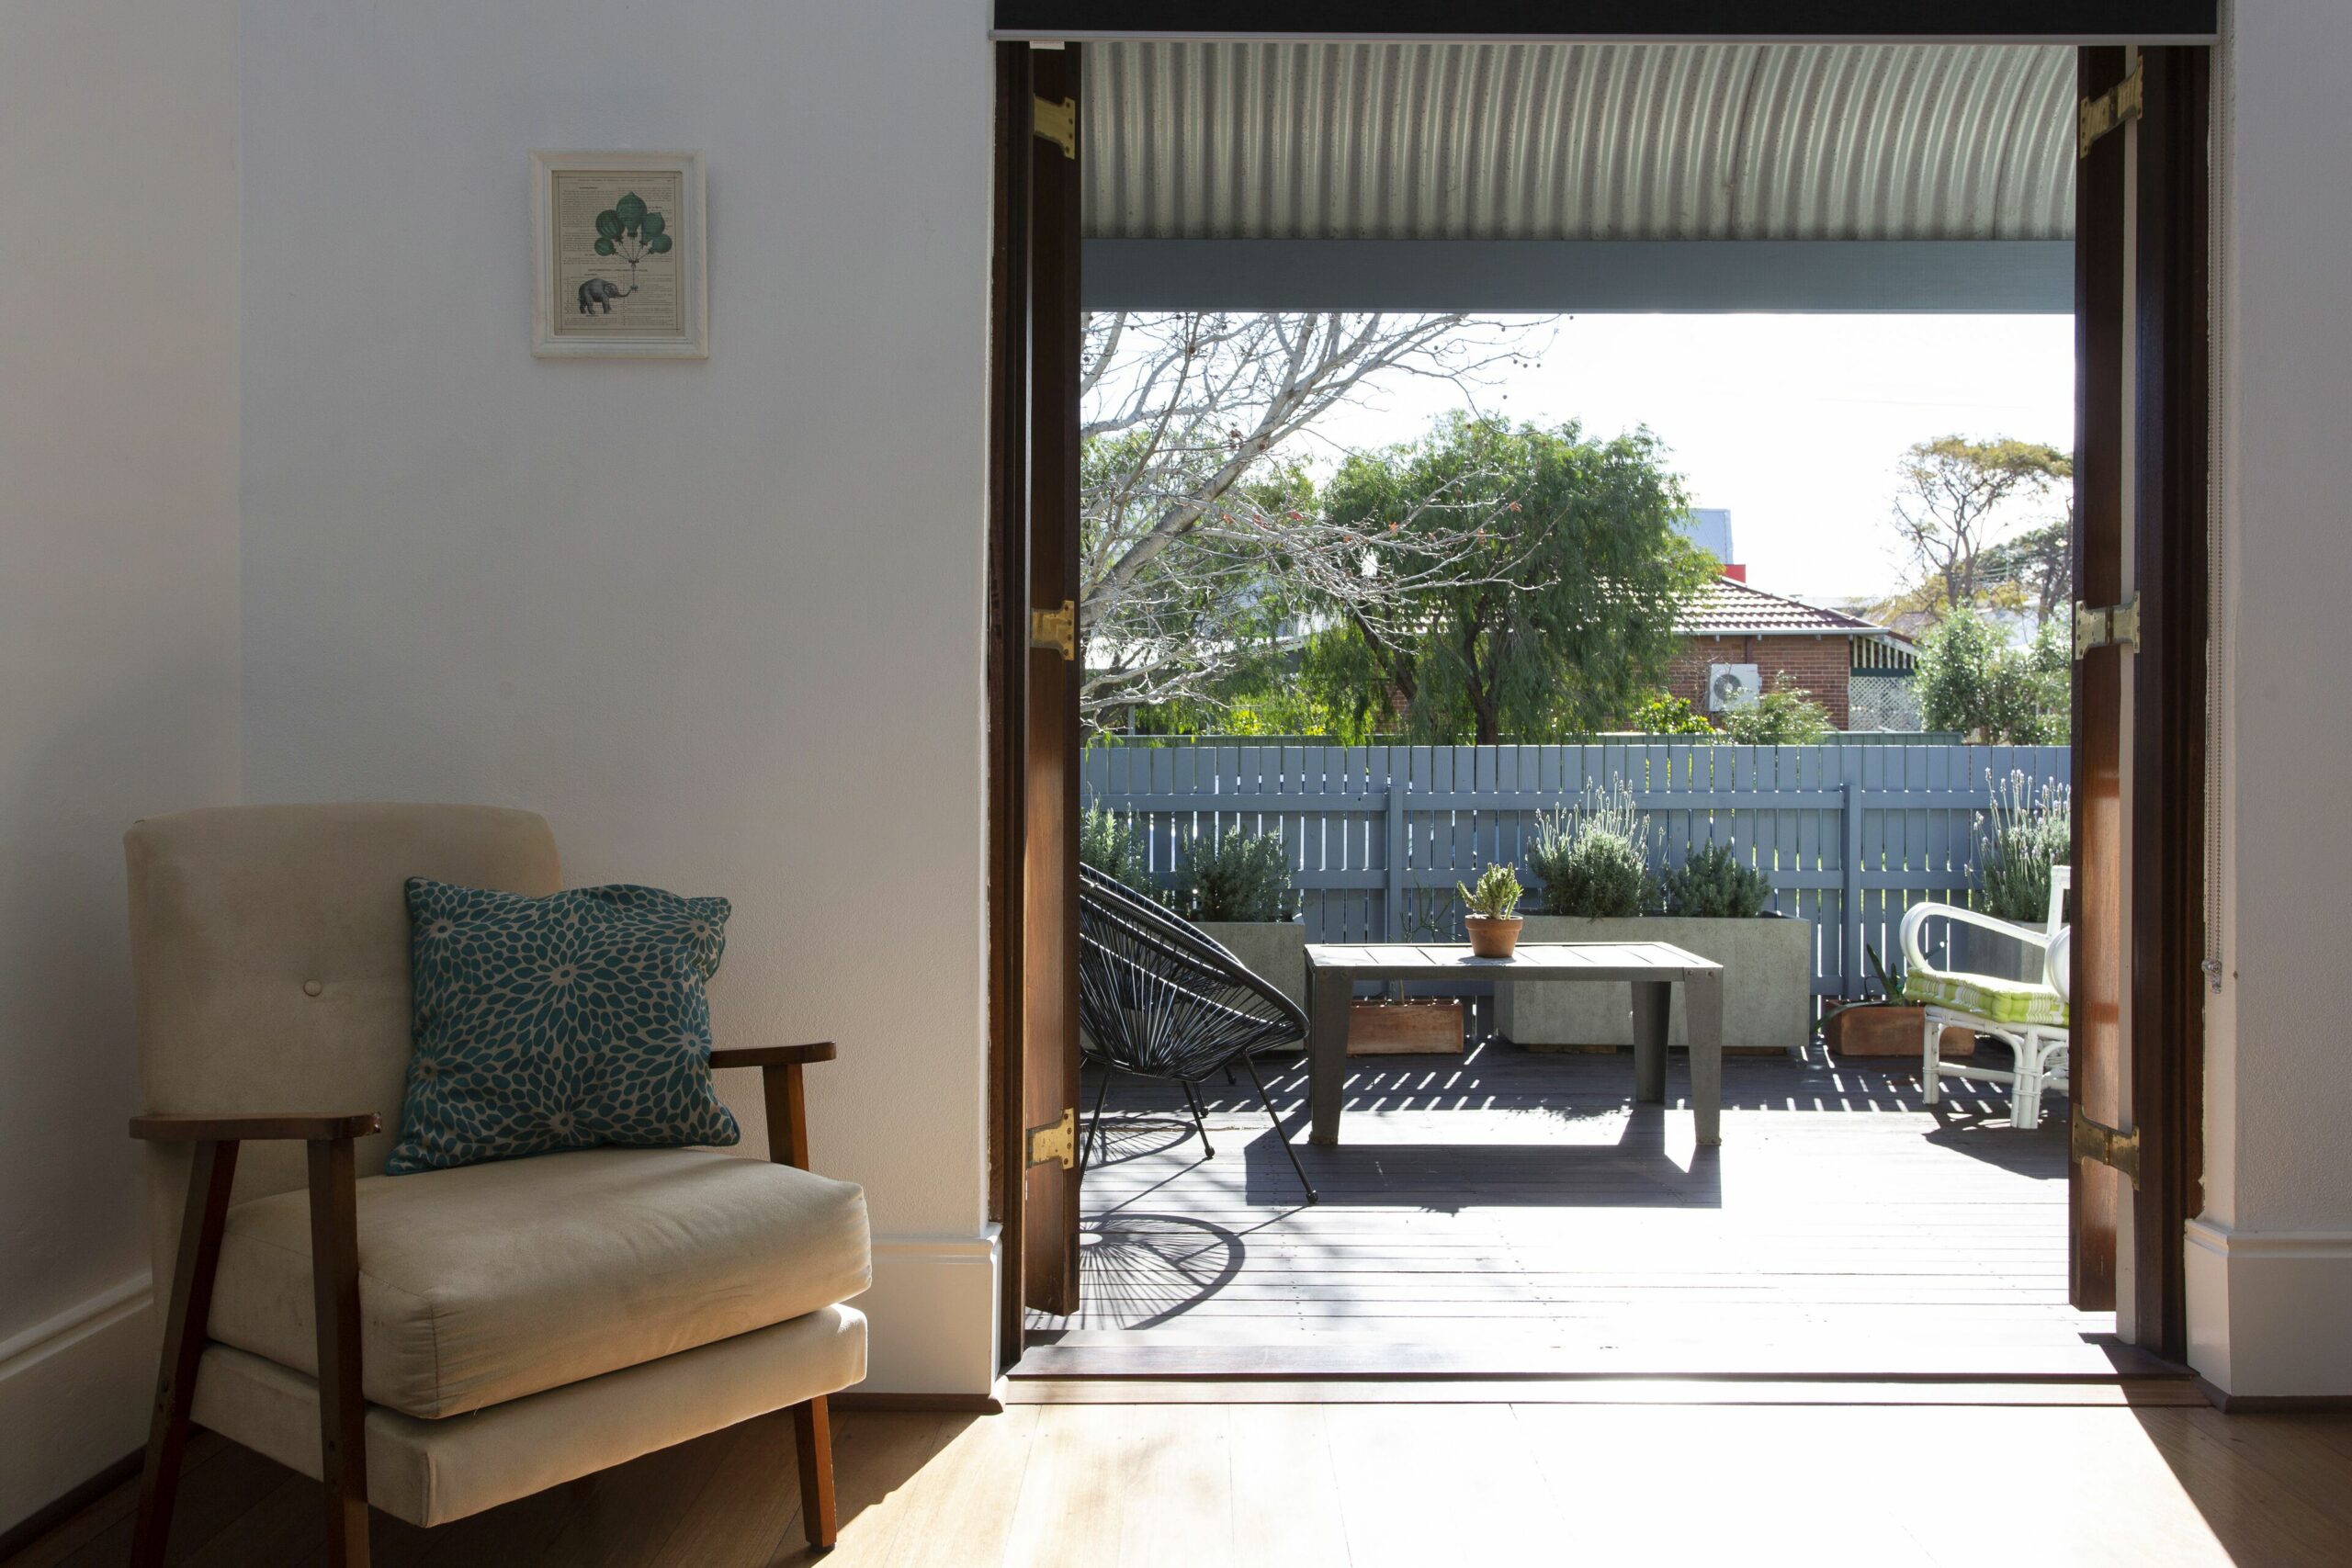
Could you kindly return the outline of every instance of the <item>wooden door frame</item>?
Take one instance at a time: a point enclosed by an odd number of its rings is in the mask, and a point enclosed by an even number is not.
[[[2185,1225],[2201,1209],[2208,468],[2208,165],[2211,51],[2199,46],[2143,49],[2137,53],[2143,107],[2139,120],[2109,133],[2080,163],[2077,193],[2077,595],[2084,604],[2139,605],[2136,649],[2091,649],[2075,665],[2078,1032],[2087,1048],[2101,1013],[2120,1013],[2106,1051],[2076,1050],[2069,1111],[2139,1138],[2136,1179],[2082,1164],[2070,1188],[2072,1287],[2078,1305],[2126,1309],[2131,1339],[2169,1360],[2187,1356]],[[2078,53],[2079,94],[2104,94],[2127,76],[2126,50],[2103,47]],[[2128,1303],[2117,1300],[2114,1234],[2128,1202],[2133,1268]],[[2089,840],[2128,786],[2129,823],[2105,849]],[[2116,705],[2128,690],[2131,724],[2121,729]],[[2128,539],[2132,567],[2128,587],[2120,570]]]
[[[989,1033],[988,1061],[989,1213],[1000,1226],[999,1370],[1019,1358],[1025,1319],[1020,1261],[1025,1255],[1021,1150],[1023,1139],[1022,1083],[1024,976],[1023,830],[1025,816],[1026,654],[1027,342],[1024,292],[1028,264],[1030,49],[1020,43],[995,45],[996,87],[990,318],[989,521],[987,585],[986,705]]]
[[[2069,1113],[2114,1126],[2126,1121],[2123,1080],[2128,1003],[2120,991],[2128,963],[2124,933],[2127,906],[2120,886],[2127,852],[2121,834],[2098,831],[2103,815],[2122,810],[2126,760],[2121,750],[2121,651],[2108,648],[2077,656],[2073,666],[2071,751],[2075,939]],[[2081,604],[2111,605],[2123,597],[2124,513],[2125,231],[2104,217],[2122,212],[2125,197],[2124,136],[2109,135],[2076,164],[2075,346],[2075,385],[2074,594]],[[2118,1234],[2125,1201],[2119,1175],[2077,1164],[2069,1168],[2069,1287],[2072,1304],[2087,1312],[2115,1307]],[[2077,51],[2077,99],[2107,93],[2125,75],[2121,48],[2093,48]]]
[[[1028,1133],[1077,1103],[1075,963],[1041,1010],[1033,965],[1074,937],[1078,879],[1075,851],[1077,724],[1074,701],[1032,694],[1041,684],[1066,694],[1075,659],[1032,636],[1031,610],[1057,606],[1076,594],[1078,544],[1074,525],[1050,551],[1033,547],[1035,517],[1076,515],[1080,327],[1076,307],[1079,204],[1074,155],[1037,131],[1032,104],[1076,95],[1078,53],[1005,42],[996,45],[986,670],[989,864],[989,1182],[990,1215],[1000,1224],[999,1368],[1019,1359],[1029,1303],[1072,1312],[1077,1301],[1078,1175],[1065,1168],[1031,1168]],[[1044,855],[1050,894],[1038,883],[1037,816],[1070,821],[1069,853]],[[1039,794],[1033,769],[1042,745],[1068,753],[1053,801]],[[1031,1043],[1040,1028],[1065,1035],[1057,1062],[1041,1062]],[[1048,397],[1063,417],[1053,421],[1044,404]],[[1058,1244],[1038,1234],[1049,1224]]]
[[[2209,274],[2211,50],[2168,46],[2140,51],[2145,106],[2136,145],[2138,235],[2135,272],[2134,586],[2141,605],[2132,755],[2133,898],[2130,919],[2132,1062],[2131,1112],[2141,1143],[2134,1222],[2135,1342],[2174,1361],[2187,1360],[2186,1223],[2202,1210],[2207,666],[2209,626]]]
[[[2112,525],[2132,529],[2142,622],[2132,679],[2138,715],[2130,750],[2134,807],[2130,840],[2136,896],[2117,919],[2131,963],[2131,1124],[2141,1134],[2141,1173],[2133,1213],[2134,1338],[2167,1359],[2186,1359],[2185,1224],[2202,1206],[2203,862],[2207,605],[2208,285],[2206,250],[2211,49],[2189,44],[2141,50],[2150,108],[2134,166],[2141,237],[2134,275],[2134,509]],[[1023,282],[1027,271],[1032,47],[1015,40],[997,44],[996,229],[992,261],[988,674],[990,1198],[1001,1232],[1000,1361],[1018,1360],[1023,1341],[1023,1052],[1024,743],[1029,720],[1023,694],[1030,565],[1026,558],[1028,343]],[[2096,604],[2098,581],[2078,552],[2076,592]],[[2101,470],[2095,454],[2078,463],[2078,488]],[[2095,503],[2086,489],[2076,513],[2089,529]],[[2121,50],[2102,70],[2121,75]],[[2078,418],[2091,391],[2078,379]],[[2088,314],[2078,300],[2077,334]]]

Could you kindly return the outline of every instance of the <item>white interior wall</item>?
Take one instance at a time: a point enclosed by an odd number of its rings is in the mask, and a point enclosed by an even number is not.
[[[838,1040],[842,1059],[809,1072],[814,1163],[867,1187],[877,1247],[873,1387],[979,1391],[990,1381],[991,1250],[985,1224],[982,577],[991,66],[981,0],[881,0],[854,7],[738,0],[651,8],[626,0],[432,1],[324,10],[307,0],[245,0],[243,146],[244,748],[247,799],[434,798],[531,807],[552,819],[571,884],[633,879],[735,903],[714,1010],[723,1041]],[[530,150],[700,149],[707,155],[711,355],[707,363],[534,359],[529,353]],[[757,1079],[742,1073],[729,1097],[755,1129]]]
[[[2227,5],[2218,108],[2223,266],[2218,307],[2222,363],[2224,689],[2222,694],[2224,987],[2208,1002],[2207,1207],[2188,1243],[2192,1359],[2199,1371],[2234,1395],[2352,1395],[2352,1165],[2344,1142],[2352,1110],[2344,1012],[2333,990],[2343,942],[2337,912],[2352,882],[2352,840],[2339,826],[2352,709],[2334,635],[2352,569],[2352,450],[2343,438],[2352,402],[2352,314],[2345,307],[2352,235],[2352,117],[2342,112],[2339,67],[2352,57],[2352,8],[2304,0],[2238,0]]]
[[[238,790],[236,51],[233,0],[187,0],[171,6],[89,0],[72,6],[7,6],[0,39],[0,1529],[139,1446],[154,1363],[141,1169],[124,1126],[138,1107],[120,845],[128,823],[144,813],[234,800]]]

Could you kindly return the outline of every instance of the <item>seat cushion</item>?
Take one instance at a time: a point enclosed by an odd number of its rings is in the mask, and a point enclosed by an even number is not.
[[[475,1410],[782,1322],[858,1295],[870,1282],[870,1247],[862,1190],[808,1172],[712,1151],[598,1149],[359,1181],[356,1185],[364,1393],[370,1403],[426,1419]],[[210,1337],[314,1377],[316,1362],[308,1195],[292,1191],[238,1205],[229,1213],[209,1326]]]
[[[855,1308],[831,1306],[773,1326],[449,1420],[419,1420],[377,1406],[365,1416],[368,1497],[373,1506],[419,1527],[435,1526],[859,1382],[865,1375],[866,1324]],[[234,1348],[215,1345],[205,1350],[194,1395],[194,1421],[315,1480],[321,1470],[317,1391],[313,1380]]]
[[[729,907],[725,898],[690,898],[635,885],[582,888],[535,897],[413,877],[405,883],[411,922],[414,1043],[397,1144],[385,1168],[396,1175],[563,1150],[612,1145],[644,1147],[735,1145],[740,1129],[713,1087],[707,982],[719,968]]]
[[[1905,999],[1945,1007],[1998,1022],[2063,1028],[2068,1025],[2068,1004],[2052,987],[2033,983],[1966,973],[1947,974],[1916,965],[1904,980]]]

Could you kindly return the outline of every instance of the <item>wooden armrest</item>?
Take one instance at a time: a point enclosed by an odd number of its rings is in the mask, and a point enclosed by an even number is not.
[[[377,1112],[352,1113],[287,1113],[217,1116],[176,1115],[147,1115],[131,1118],[129,1132],[133,1138],[150,1141],[182,1142],[268,1140],[333,1141],[352,1139],[381,1131],[381,1118]]]
[[[838,1055],[835,1043],[829,1041],[804,1044],[714,1049],[711,1057],[712,1068],[793,1066],[834,1060]]]
[[[713,1068],[756,1066],[763,1069],[763,1092],[767,1119],[771,1161],[804,1169],[808,1168],[805,1095],[801,1069],[808,1064],[836,1059],[836,1044],[829,1041],[804,1044],[713,1050],[710,1062]]]

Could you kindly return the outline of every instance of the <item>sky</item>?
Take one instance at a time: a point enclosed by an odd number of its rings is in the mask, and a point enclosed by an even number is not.
[[[1664,441],[1695,505],[1730,510],[1737,552],[1756,586],[1814,601],[1884,595],[1913,576],[1888,527],[1898,457],[1911,442],[1948,434],[2032,440],[2071,449],[2074,414],[2073,322],[2069,316],[1720,315],[1566,317],[1535,331],[1541,360],[1478,390],[1480,405],[1517,421],[1550,423],[1574,419],[1591,435],[1610,436],[1645,424]],[[1313,446],[1360,448],[1415,438],[1464,395],[1449,383],[1408,378],[1319,422]],[[2041,513],[2013,516],[2014,528],[2058,515],[2052,502]]]

